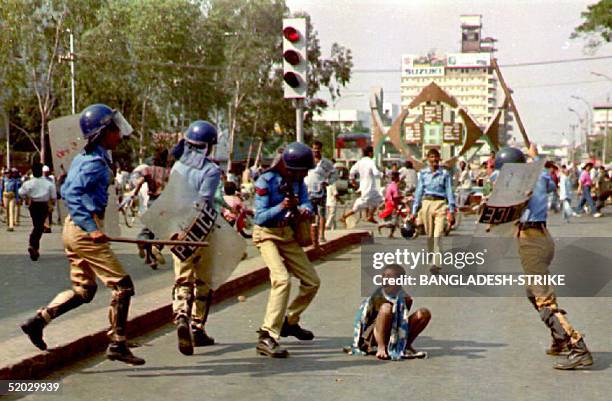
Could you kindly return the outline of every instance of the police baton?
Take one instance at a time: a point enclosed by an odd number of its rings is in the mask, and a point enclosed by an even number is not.
[[[186,246],[205,247],[209,246],[209,242],[195,241],[169,240],[160,240],[156,239],[152,240],[142,239],[135,239],[123,237],[107,237],[109,241],[114,242],[130,243],[146,245],[156,245],[179,246]]]

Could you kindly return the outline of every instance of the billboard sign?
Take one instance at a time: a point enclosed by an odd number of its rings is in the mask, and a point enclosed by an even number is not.
[[[445,58],[433,55],[424,56],[410,55],[402,55],[402,76],[444,76],[444,69],[446,61]]]
[[[447,67],[456,68],[472,68],[476,67],[481,68],[489,67],[491,59],[491,53],[452,53],[447,55]]]

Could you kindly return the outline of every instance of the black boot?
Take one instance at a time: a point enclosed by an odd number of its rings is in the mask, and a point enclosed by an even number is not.
[[[196,347],[207,346],[214,345],[215,341],[214,338],[210,337],[206,332],[204,328],[200,328],[193,326],[191,328],[192,332],[193,342],[193,346]]]
[[[553,340],[551,346],[546,350],[546,354],[555,356],[562,355],[566,355],[570,352],[569,341],[558,340],[553,337]]]
[[[184,355],[193,355],[193,346],[190,327],[187,318],[181,315],[176,321],[178,341],[178,347],[180,352]]]
[[[267,331],[259,329],[258,331],[259,337],[258,342],[256,348],[258,354],[261,355],[269,356],[273,358],[286,358],[289,354],[287,350],[281,347],[279,343],[275,339],[271,337]]]
[[[43,339],[43,330],[46,325],[46,322],[43,317],[38,314],[37,313],[34,317],[29,319],[20,326],[23,332],[28,336],[30,340],[35,346],[41,350],[47,350],[47,345]]]
[[[280,335],[283,337],[293,336],[300,340],[310,341],[314,339],[314,335],[311,331],[301,328],[298,323],[291,325],[288,323],[287,318],[285,318],[281,331]]]
[[[584,343],[583,339],[581,339],[575,344],[570,344],[570,348],[571,350],[568,356],[566,361],[555,364],[554,367],[555,369],[564,370],[571,370],[582,367],[589,366],[593,364],[593,359],[591,354]]]
[[[141,365],[145,364],[145,360],[136,356],[132,354],[127,345],[126,341],[114,342],[113,340],[109,345],[106,351],[106,355],[109,360],[114,361],[120,361],[132,365]]]

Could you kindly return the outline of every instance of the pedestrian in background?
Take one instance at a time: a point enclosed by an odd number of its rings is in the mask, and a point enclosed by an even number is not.
[[[601,214],[597,212],[594,202],[592,198],[591,191],[593,182],[591,178],[591,171],[593,168],[593,163],[588,162],[585,166],[580,176],[578,188],[578,191],[581,195],[580,201],[578,206],[577,213],[584,213],[584,207],[588,204],[589,209],[589,213],[593,215],[596,218],[601,217]]]
[[[440,152],[432,147],[427,154],[428,166],[420,171],[419,178],[412,208],[411,220],[415,221],[418,213],[419,220],[424,225],[428,240],[428,251],[436,253],[429,270],[433,275],[441,271],[441,239],[446,229],[446,225],[453,226],[456,209],[451,174],[440,165]]]
[[[12,168],[3,178],[3,190],[2,194],[3,204],[6,211],[7,231],[11,232],[14,231],[14,227],[18,224],[16,213],[17,213],[17,204],[19,201],[19,196],[18,191],[21,184],[18,171],[16,168]]]
[[[33,228],[29,237],[29,245],[28,250],[31,260],[36,261],[39,259],[40,240],[44,231],[46,218],[53,209],[51,205],[56,201],[56,190],[55,185],[48,181],[43,175],[44,168],[41,163],[34,163],[32,166],[32,172],[33,178],[25,182],[19,190],[20,198],[28,200],[30,214],[32,219]]]
[[[571,207],[571,202],[572,186],[570,174],[569,170],[566,165],[562,165],[561,170],[559,177],[559,196],[561,204],[562,219],[567,223],[571,222],[570,221],[570,216],[574,217],[578,216]]]

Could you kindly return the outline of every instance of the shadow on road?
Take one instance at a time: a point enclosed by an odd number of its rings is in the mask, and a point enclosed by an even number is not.
[[[129,372],[130,377],[141,378],[165,376],[222,376],[236,374],[249,374],[254,377],[265,377],[273,375],[291,374],[295,373],[320,375],[324,372],[335,372],[340,369],[363,366],[380,366],[381,362],[372,357],[354,356],[343,354],[342,347],[350,344],[350,337],[321,337],[311,344],[303,342],[282,342],[290,350],[291,358],[274,360],[260,356],[255,356],[255,342],[228,344],[219,344],[204,351],[188,359],[192,360],[201,357],[223,356],[232,353],[249,351],[253,353],[253,357],[233,357],[199,361],[197,365],[147,367],[134,370],[133,368],[100,370],[92,369],[82,372],[84,374],[98,374],[118,372]],[[484,358],[484,354],[490,347],[502,347],[507,345],[502,343],[481,342],[469,340],[437,340],[430,337],[421,337],[415,343],[415,348],[428,351],[430,358],[445,356],[453,356],[471,359]]]

